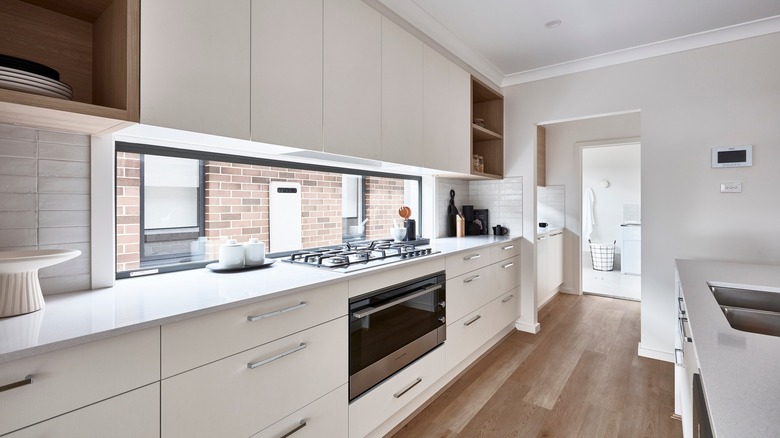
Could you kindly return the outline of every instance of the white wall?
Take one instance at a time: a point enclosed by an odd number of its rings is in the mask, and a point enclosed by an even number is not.
[[[674,258],[699,258],[780,264],[780,233],[772,226],[780,215],[776,187],[780,186],[780,174],[774,166],[780,159],[780,59],[780,33],[763,36],[546,80],[505,88],[506,146],[506,175],[535,178],[535,124],[641,110],[643,239],[642,256],[642,314],[640,352],[645,355],[673,360],[675,312],[674,291]],[[730,144],[754,144],[754,166],[749,168],[710,169],[710,147]],[[569,150],[566,157],[547,154],[549,184],[561,184],[561,172],[572,173],[575,160]],[[743,181],[743,194],[719,194],[718,186],[721,181]],[[535,212],[535,187],[526,185],[523,190],[525,212]],[[523,221],[526,229],[535,222],[535,214],[526,214]],[[534,272],[533,260],[525,257],[524,272]],[[523,279],[523,296],[534,286]],[[523,254],[533,256],[533,251],[525,248]]]
[[[625,205],[641,205],[640,182],[640,151],[640,145],[629,145],[588,148],[582,149],[582,184],[583,190],[589,188],[593,190],[595,200],[593,210],[594,222],[591,240],[595,243],[610,243],[617,241],[616,253],[622,252],[621,241],[621,225],[623,221],[623,210]],[[582,236],[582,246],[584,251],[589,251],[588,236]],[[609,182],[609,186],[605,188],[599,183],[605,180]],[[587,207],[583,201],[583,215]]]

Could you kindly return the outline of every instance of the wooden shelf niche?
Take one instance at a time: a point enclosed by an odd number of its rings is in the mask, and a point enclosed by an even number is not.
[[[139,120],[139,0],[0,0],[0,53],[29,60],[51,67],[60,73],[60,80],[73,88],[73,101],[10,90],[0,89],[0,122],[37,126],[49,117],[60,118],[42,127],[58,127],[73,131],[105,130],[123,121],[135,122]],[[69,112],[86,116],[82,122]],[[8,120],[10,114],[16,114],[16,120]]]
[[[478,155],[483,157],[484,171],[479,173],[472,164],[472,175],[498,179],[503,178],[504,162],[503,130],[504,118],[503,97],[498,93],[472,76],[472,126],[472,155]],[[484,119],[483,123],[477,124],[475,119]]]

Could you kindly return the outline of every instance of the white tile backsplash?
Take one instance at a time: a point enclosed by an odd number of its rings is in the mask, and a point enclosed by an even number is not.
[[[550,227],[565,227],[565,186],[561,185],[550,185],[545,187],[537,187],[537,214],[538,222],[547,222]]]
[[[444,238],[446,231],[446,216],[450,188],[456,191],[456,206],[460,212],[463,205],[473,205],[475,209],[488,209],[489,228],[499,224],[510,229],[510,235],[522,235],[523,231],[522,224],[523,213],[522,200],[522,177],[512,177],[501,180],[477,181],[472,181],[437,178],[436,191],[436,213],[438,227],[436,235]]]
[[[40,270],[41,285],[45,295],[88,289],[90,285],[90,164],[90,136],[53,132],[4,125],[0,125],[0,250],[33,249],[77,249],[83,252],[80,256],[69,261]]]

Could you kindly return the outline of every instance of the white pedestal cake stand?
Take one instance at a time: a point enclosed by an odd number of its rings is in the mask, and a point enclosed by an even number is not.
[[[67,250],[54,249],[50,250],[34,250],[0,251],[0,318],[24,314],[37,311],[43,308],[45,304],[39,281],[38,274],[39,269],[63,262],[79,256],[81,252],[77,250]]]

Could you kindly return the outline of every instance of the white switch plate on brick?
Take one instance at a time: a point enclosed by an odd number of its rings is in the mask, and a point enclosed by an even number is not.
[[[720,193],[742,193],[742,182],[724,182],[720,184]]]

